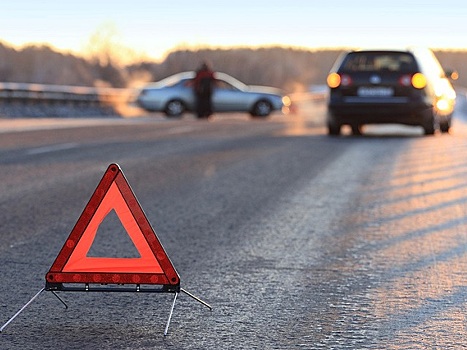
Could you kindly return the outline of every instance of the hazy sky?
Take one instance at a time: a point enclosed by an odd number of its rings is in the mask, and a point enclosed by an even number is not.
[[[355,47],[388,47],[414,45],[435,48],[467,48],[467,4],[457,1],[426,1],[394,0],[389,1],[309,0],[236,0],[232,1],[174,0],[131,0],[127,1],[89,0],[72,1],[64,0],[16,0],[3,2],[0,9],[0,40],[9,44],[20,45],[27,43],[48,43],[57,48],[76,51],[82,50],[99,27],[111,24],[117,30],[119,43],[155,58],[161,57],[169,50],[180,45],[194,47],[198,45],[221,46],[257,46],[274,44],[312,48]]]

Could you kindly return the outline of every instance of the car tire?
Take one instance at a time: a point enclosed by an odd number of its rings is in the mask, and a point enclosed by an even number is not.
[[[172,100],[167,103],[167,104],[164,110],[165,113],[167,117],[179,117],[185,112],[186,108],[184,104],[181,100]]]
[[[251,113],[252,117],[261,117],[263,118],[269,116],[272,111],[272,106],[270,102],[266,100],[258,100],[260,101],[256,102]]]
[[[339,136],[341,132],[341,124],[335,121],[334,116],[330,113],[332,112],[328,111],[327,116],[327,122],[328,135],[333,136]]]
[[[354,125],[351,125],[352,134],[355,136],[361,136],[362,134],[362,126],[357,124],[352,124]]]
[[[328,135],[335,136],[339,136],[341,131],[341,125],[340,125],[333,123],[328,123],[327,128],[328,126]]]
[[[442,133],[446,133],[449,132],[451,125],[451,116],[447,117],[444,120],[440,121],[439,126],[440,130]]]
[[[428,110],[423,112],[422,117],[423,115],[423,124],[422,126],[424,130],[424,134],[427,135],[434,135],[435,131],[435,118],[432,110],[430,109]]]

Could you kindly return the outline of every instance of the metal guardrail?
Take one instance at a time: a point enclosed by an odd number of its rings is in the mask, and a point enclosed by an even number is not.
[[[0,82],[0,103],[9,102],[18,102],[30,104],[42,103],[51,104],[56,103],[77,104],[112,105],[133,102],[139,89],[111,88],[103,88],[76,86],[37,84],[22,83]],[[325,98],[327,92],[323,89],[300,93],[293,93],[289,95],[293,100],[320,100]]]
[[[32,104],[42,103],[47,104],[61,103],[66,104],[107,105],[128,102],[133,98],[135,91],[131,89],[102,88],[75,86],[54,85],[40,84],[13,83],[0,83],[0,103],[7,103],[16,102]]]

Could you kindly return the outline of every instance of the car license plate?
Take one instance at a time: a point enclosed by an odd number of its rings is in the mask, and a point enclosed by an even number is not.
[[[393,96],[394,92],[392,88],[388,87],[360,87],[357,92],[358,96],[365,97],[388,97]]]

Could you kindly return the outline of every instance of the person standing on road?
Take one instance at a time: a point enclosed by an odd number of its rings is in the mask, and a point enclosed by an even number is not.
[[[196,99],[196,111],[198,119],[204,118],[208,118],[212,115],[213,111],[212,106],[212,96],[215,79],[214,72],[212,71],[207,63],[203,63],[196,73],[194,80],[194,91]]]

